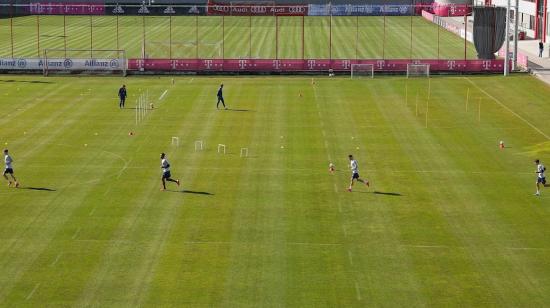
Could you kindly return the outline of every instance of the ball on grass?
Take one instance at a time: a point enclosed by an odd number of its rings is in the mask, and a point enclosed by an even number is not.
[[[359,150],[359,147],[356,147],[357,150]]]
[[[284,146],[281,146],[281,149],[284,149]]]

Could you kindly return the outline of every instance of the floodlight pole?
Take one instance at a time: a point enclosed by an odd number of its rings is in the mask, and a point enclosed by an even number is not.
[[[510,44],[509,40],[510,32],[509,34],[510,22],[510,10],[511,0],[507,1],[506,13],[505,34],[506,35],[505,40],[506,47],[505,49],[506,53],[505,55],[504,72],[504,76],[508,76],[509,74],[509,56]]]
[[[519,0],[515,0],[515,9],[514,20],[515,18],[514,25],[514,43],[513,64],[512,69],[513,71],[517,70],[517,64],[518,44],[518,34],[519,14]]]

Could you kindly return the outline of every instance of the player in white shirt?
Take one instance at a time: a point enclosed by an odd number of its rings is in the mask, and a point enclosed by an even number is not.
[[[534,161],[537,166],[536,172],[537,174],[536,189],[537,189],[535,194],[536,196],[540,196],[540,187],[542,184],[542,187],[546,187],[546,183],[545,174],[546,169],[544,165],[542,165],[538,159]]]
[[[171,177],[170,169],[170,165],[166,158],[166,154],[165,153],[161,153],[160,158],[161,159],[162,177],[161,179],[163,188],[161,188],[162,191],[166,190],[166,181],[174,182],[179,186],[181,181],[177,180],[173,180]]]
[[[364,180],[360,178],[358,171],[358,165],[357,161],[352,157],[354,156],[350,154],[348,157],[349,157],[350,163],[350,168],[352,172],[352,175],[349,188],[348,189],[349,192],[352,192],[352,187],[355,181],[356,180],[363,183],[369,188],[369,184],[368,180]]]
[[[16,189],[20,185],[14,176],[14,173],[12,163],[14,162],[10,155],[8,153],[8,149],[4,149],[3,154],[4,152],[4,156],[5,168],[3,174],[4,178],[8,181],[8,187],[12,187],[12,182],[8,177],[8,173],[14,181]]]

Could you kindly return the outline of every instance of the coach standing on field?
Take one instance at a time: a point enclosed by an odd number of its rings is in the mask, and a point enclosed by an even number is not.
[[[125,100],[127,96],[127,93],[125,85],[122,85],[118,92],[118,95],[120,99],[119,106],[120,109],[124,108],[125,104]]]

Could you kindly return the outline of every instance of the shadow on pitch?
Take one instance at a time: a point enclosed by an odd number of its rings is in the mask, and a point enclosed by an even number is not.
[[[242,112],[254,112],[254,110],[244,109],[236,109],[228,108],[227,111]]]
[[[22,187],[19,189],[24,189],[38,191],[44,191],[53,192],[57,190],[54,189],[42,187]]]
[[[399,193],[391,192],[386,192],[374,191],[373,194],[381,195],[394,196],[403,196]]]
[[[45,84],[52,84],[55,82],[47,81],[39,81],[35,80],[29,81],[22,80],[18,81],[17,80],[13,80],[9,79],[11,80],[0,80],[1,82],[8,83],[28,83]]]
[[[209,192],[201,191],[183,190],[168,190],[166,191],[172,192],[188,194],[205,195],[211,196],[215,194],[213,194]]]

